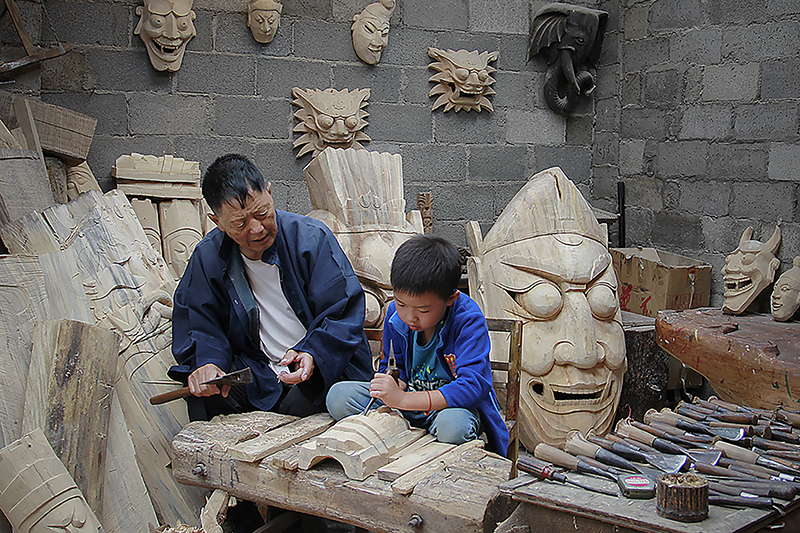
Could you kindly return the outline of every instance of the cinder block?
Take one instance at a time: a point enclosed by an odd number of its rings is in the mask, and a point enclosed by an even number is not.
[[[322,19],[329,20],[332,16],[332,11],[331,2],[327,1],[311,0],[282,0],[283,8],[282,16],[295,17],[303,17],[313,19]]]
[[[43,93],[41,98],[44,102],[76,111],[92,117],[99,118],[95,130],[95,134],[127,135],[127,102],[124,94],[110,94],[65,92],[63,93]]]
[[[251,30],[247,25],[246,3],[244,3],[245,8],[242,12],[220,14],[216,16],[216,23],[214,27],[214,48],[216,52],[243,54],[254,54],[275,57],[284,57],[290,54],[292,41],[292,21],[288,19],[282,19],[274,39],[269,43],[260,43],[253,38]]]
[[[177,82],[178,90],[182,92],[209,94],[242,95],[255,95],[255,80],[256,60],[255,56],[196,53],[186,51],[183,64],[177,76]],[[190,65],[192,68],[184,68]]]
[[[769,149],[769,153],[768,176],[770,180],[781,181],[790,181],[795,183],[800,182],[800,146],[795,144],[777,143],[771,143]],[[800,248],[798,248],[798,254],[800,254]]]
[[[616,211],[617,197],[617,192],[618,188],[617,183],[621,180],[617,177],[598,177],[595,175],[593,182],[593,198],[598,200],[601,199],[612,199],[614,207],[611,211]]]
[[[644,169],[644,157],[645,141],[641,140],[629,140],[620,142],[619,151],[620,158],[619,163],[619,170],[622,175],[630,176],[642,173]]]
[[[796,99],[800,98],[800,60],[794,59],[787,59],[779,61],[773,61],[762,63],[761,99]]]
[[[593,134],[594,130],[592,117],[578,116],[576,117],[567,117],[566,122],[566,145],[589,146],[593,143]]]
[[[705,68],[703,83],[703,100],[708,101],[738,101],[749,102],[755,100],[758,94],[758,86],[760,65],[756,63],[750,63],[745,65],[732,64],[716,65],[710,65]]]
[[[41,8],[42,4],[40,2],[26,1],[17,1],[16,3],[21,17],[25,24],[26,30],[33,43],[40,43],[42,36],[42,23],[44,19]],[[0,43],[12,47],[22,48],[22,42],[10,16],[2,16],[0,19]],[[24,49],[21,54],[16,54],[15,59],[26,55]]]
[[[505,141],[514,144],[555,145],[564,144],[566,136],[566,119],[549,110],[536,109],[531,111],[509,111],[506,122]]]
[[[600,56],[597,61],[597,66],[613,66],[618,67],[619,61],[619,55],[620,47],[618,34],[614,33],[611,33],[611,30],[607,28],[606,34],[604,36]]]
[[[732,132],[732,113],[729,105],[704,105],[702,106],[692,106],[685,109],[680,122],[679,139],[708,139],[717,140],[729,137]]]
[[[630,106],[636,106],[641,105],[642,99],[642,86],[643,82],[641,73],[635,72],[627,74],[622,80],[620,89],[621,95],[621,104],[623,107]]]
[[[433,137],[436,143],[460,144],[464,143],[473,144],[495,143],[500,142],[503,137],[502,125],[506,110],[498,107],[493,114],[483,110],[480,114],[473,111],[467,112],[462,110],[457,113],[452,110],[446,113],[442,112],[443,106],[431,114],[430,109],[434,100],[431,98],[431,104],[427,106],[428,114],[433,120]]]
[[[427,81],[434,72],[426,68],[409,68],[407,67],[402,69],[400,94],[401,102],[405,105],[411,105],[432,106],[433,101],[429,95],[429,91],[435,85]]]
[[[246,5],[243,5],[241,0],[194,0],[192,9],[219,12],[235,12],[246,11]]]
[[[527,64],[527,52],[530,40],[528,35],[499,34],[498,45],[499,56],[495,63],[495,67],[506,71],[515,71],[528,70],[532,65]]]
[[[464,181],[467,177],[467,152],[465,146],[433,144],[413,144],[402,147],[402,158],[404,183],[429,183],[449,181]]]
[[[451,0],[439,2],[432,2],[428,0],[405,0],[404,4],[403,20],[406,25],[414,27],[422,27],[432,29],[455,30],[469,30],[469,0]]]
[[[656,140],[661,140],[667,138],[668,124],[667,122],[668,118],[667,114],[664,110],[641,108],[629,108],[623,107],[621,111],[620,128],[620,136],[624,139],[631,139],[652,138]]]
[[[213,110],[215,135],[241,137],[283,139],[289,139],[292,128],[292,116],[289,100],[268,100],[252,97],[229,97],[217,96],[214,101]]]
[[[593,93],[593,97],[598,101],[607,98],[616,97],[620,94],[619,79],[619,66],[616,64],[612,65],[598,67],[595,79],[596,87]]]
[[[294,57],[334,61],[358,61],[353,48],[349,23],[331,23],[312,20],[305,18],[294,23]],[[284,11],[286,11],[287,4],[284,4]]]
[[[679,33],[672,36],[670,40],[670,61],[679,64],[691,63],[709,65],[720,63],[721,53],[722,32],[718,29],[704,30],[691,30],[685,33]]]
[[[92,67],[88,61],[84,50],[73,49],[70,53],[41,63],[41,91],[50,91],[79,93],[85,91],[89,86],[90,74]],[[20,89],[20,77],[15,77],[14,89]],[[22,56],[17,56],[16,59]]]
[[[190,133],[194,136],[199,137],[211,134],[213,121],[211,97],[203,96],[158,95],[142,93],[131,94],[129,103],[130,123],[130,133],[136,135],[183,135]]]
[[[724,216],[728,214],[731,195],[731,184],[724,182],[715,182],[680,180],[680,200],[678,206],[679,211],[697,214],[702,214],[714,216]]]
[[[663,190],[662,194],[663,200],[664,210],[671,211],[679,210],[679,206],[681,194],[680,186],[683,180],[677,179],[673,179],[669,180],[665,180],[663,184]]]
[[[593,162],[595,165],[614,164],[618,164],[619,158],[619,134],[615,132],[607,131],[596,132],[593,145]]]
[[[88,48],[85,52],[89,69],[85,89],[90,90],[102,89],[106,91],[141,92],[156,92],[167,93],[171,88],[171,75],[165,72],[159,72],[152,68],[143,44],[135,50],[115,50],[96,48]]]
[[[362,64],[357,65],[351,64],[337,64],[333,66],[334,87],[338,90],[347,89],[370,88],[370,96],[369,101],[373,103],[399,103],[401,80],[401,69],[390,65],[384,65],[379,69]]]
[[[461,220],[465,221],[469,219],[490,220],[494,217],[494,206],[493,201],[494,191],[497,187],[495,183],[487,184],[482,184],[478,182],[469,182],[467,187],[465,183],[444,183],[434,184],[431,188],[434,205],[434,217],[443,220]]]
[[[494,34],[475,34],[459,32],[444,32],[438,34],[434,47],[445,50],[449,49],[456,50],[464,49],[470,51],[477,51],[478,53],[499,51],[499,36]],[[498,68],[496,61],[488,63],[495,68]],[[526,51],[519,51],[526,55]],[[433,61],[430,57],[428,61]],[[425,50],[427,52],[427,46]]]
[[[638,4],[631,6],[624,10],[624,21],[623,30],[625,39],[630,40],[640,39],[646,37],[649,33],[649,14],[650,6]]]
[[[526,173],[525,162],[527,155],[527,149],[523,146],[510,146],[506,145],[496,146],[470,147],[469,154],[468,173],[470,181],[480,182],[489,181],[512,181],[523,180],[527,178]]]
[[[667,70],[651,71],[644,73],[644,89],[643,93],[645,106],[655,108],[662,108],[671,109],[678,106],[682,100],[682,77],[676,69],[669,69]]]
[[[654,221],[654,215],[652,210],[641,208],[627,201],[626,198],[626,225],[625,246],[652,246],[651,235],[653,231]]]
[[[211,12],[195,9],[196,17],[194,23],[197,33],[187,44],[187,51],[198,52],[211,52],[213,49],[214,37],[212,29],[215,25],[213,20],[214,16]],[[134,14],[135,23],[138,23],[138,17]],[[141,40],[138,36],[132,35],[132,37]]]
[[[465,227],[466,221],[445,221],[437,220],[435,211],[434,216],[433,230],[434,235],[444,238],[450,241],[458,247],[466,247],[466,232]]]
[[[737,139],[744,140],[769,140],[773,141],[794,140],[798,138],[798,106],[796,102],[774,102],[776,103],[747,105],[739,106],[734,109],[734,134]]]
[[[708,251],[727,255],[731,253],[737,246],[742,233],[753,222],[745,220],[737,220],[730,216],[715,217],[709,216],[702,216],[701,221],[705,242],[705,246]]]
[[[705,174],[708,161],[708,143],[704,141],[679,141],[675,142],[664,142],[658,144],[655,169],[656,175],[662,177],[681,176],[695,176]]]
[[[733,194],[730,211],[731,215],[738,218],[751,217],[761,219],[766,215],[773,219],[793,220],[794,212],[796,188],[795,183],[775,183],[754,182],[750,183],[735,183],[732,188]]]
[[[320,61],[312,61],[289,58],[281,58],[259,57],[257,61],[256,94],[261,96],[286,98],[292,99],[292,87],[298,87],[303,90],[310,89],[318,89],[323,90],[332,86],[333,77],[331,64]]]
[[[432,138],[432,132],[430,112],[429,108],[422,106],[417,106],[386,104],[370,104],[366,110],[371,114],[368,119],[370,124],[365,131],[370,137],[387,141],[416,142],[430,142]]]
[[[409,66],[410,65],[423,66],[427,65],[429,58],[427,52],[429,46],[436,41],[437,36],[436,32],[425,29],[396,26],[392,24],[396,16],[396,12],[390,23],[389,43],[382,53],[380,62],[376,68],[380,69],[380,65],[388,64]],[[352,50],[352,39],[349,45]]]
[[[640,72],[659,64],[669,60],[669,44],[667,39],[662,37],[650,37],[641,40],[626,42],[621,45],[621,49],[622,65],[624,73]]]
[[[703,248],[704,240],[700,216],[678,213],[660,212],[653,215],[653,229],[651,233],[651,241],[655,246],[674,246],[677,242],[683,250],[699,250]]]
[[[301,183],[305,188],[305,179],[302,169],[312,160],[309,153],[298,159],[296,157],[298,150],[293,148],[291,141],[264,141],[254,143],[253,161],[267,179],[276,183]],[[305,196],[309,196],[306,189]]]
[[[468,0],[469,28],[471,32],[487,32],[504,33],[527,34],[529,30],[529,0],[505,0],[502,4],[502,9],[496,1],[478,0]]]
[[[765,9],[766,6],[762,0],[711,0],[709,8],[709,18],[712,23],[717,24],[735,24],[740,23],[749,24],[753,22],[764,21],[769,15],[771,10]]]
[[[765,144],[743,144],[713,143],[709,149],[709,160],[715,162],[708,167],[708,173],[711,177],[729,180],[754,180],[759,181],[767,178],[768,152],[769,147]]]
[[[52,28],[49,23],[42,24],[42,42],[51,43],[56,41],[53,29],[61,42],[67,42],[72,45],[81,44],[126,47],[129,41],[129,22],[132,10],[130,6],[78,1],[48,1],[45,6]],[[27,32],[30,19],[23,18]]]
[[[494,192],[494,213],[492,217],[488,219],[486,224],[481,224],[483,235],[485,236],[487,231],[492,227],[496,219],[503,211],[528,180],[510,183],[506,186],[496,188]]]
[[[497,92],[491,99],[494,106],[511,108],[515,110],[532,110],[537,106],[537,102],[541,100],[541,94],[544,80],[537,73],[529,72],[515,72],[499,71],[492,76],[496,79],[494,87]]]
[[[536,166],[534,171],[540,171],[555,166],[560,167],[569,179],[577,185],[580,184],[587,185],[591,183],[592,174],[591,170],[592,162],[592,157],[591,148],[586,146],[536,146],[534,150]]]
[[[763,24],[753,24],[745,26],[734,26],[724,30],[721,53],[723,58],[740,63],[751,62],[760,62],[766,59],[796,57],[800,49],[800,41],[796,37],[800,31],[800,22],[792,20],[781,21]]]
[[[596,113],[596,120],[595,127],[596,131],[619,131],[621,109],[620,108],[619,100],[614,98],[606,98],[608,99],[598,100],[595,105]]]
[[[794,257],[800,255],[800,224],[784,222],[780,224],[781,234],[781,244],[777,255],[782,262],[782,266],[779,269],[776,279],[779,275],[792,267],[792,262]]]
[[[679,28],[696,27],[702,24],[703,12],[701,4],[694,0],[656,0],[652,5],[650,9],[650,18],[652,28],[661,30],[672,28]]]
[[[626,204],[635,206],[655,212],[659,212],[663,210],[663,180],[647,177],[639,177],[636,179],[625,180],[625,198]]]

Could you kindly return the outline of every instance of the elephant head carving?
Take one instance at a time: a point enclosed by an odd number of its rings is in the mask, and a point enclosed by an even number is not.
[[[594,68],[599,57],[608,16],[608,13],[584,7],[561,3],[552,3],[544,6],[536,13],[533,23],[527,60],[537,56],[542,56],[549,66],[545,77],[544,94],[546,103],[554,111],[560,114],[569,113],[579,104],[581,97],[588,97],[595,89]]]

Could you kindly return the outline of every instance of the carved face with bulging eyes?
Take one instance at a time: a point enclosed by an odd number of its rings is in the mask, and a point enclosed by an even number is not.
[[[430,47],[427,54],[436,61],[428,66],[438,72],[428,80],[439,83],[429,92],[429,96],[441,95],[434,103],[433,110],[445,104],[444,113],[453,108],[456,112],[462,109],[469,111],[474,110],[480,113],[484,108],[493,113],[493,107],[487,96],[496,94],[491,86],[495,81],[491,74],[497,70],[490,66],[489,62],[496,60],[499,52],[482,52],[462,50],[456,51],[450,50],[446,51]]]
[[[196,35],[196,30],[193,22],[196,17],[195,13],[192,9],[193,0],[145,0],[144,5],[136,8],[136,13],[141,17],[133,33],[140,36],[146,47],[152,66],[158,71],[166,70],[172,72],[179,70],[188,41]]]
[[[314,156],[329,146],[337,148],[363,148],[358,141],[369,140],[368,136],[361,131],[367,124],[365,118],[369,115],[363,109],[366,105],[370,93],[369,89],[363,89],[350,91],[346,89],[339,91],[334,89],[316,90],[302,90],[294,87],[293,94],[296,98],[292,103],[301,107],[294,115],[301,121],[293,130],[305,134],[295,140],[293,147],[303,146],[297,156],[301,156],[309,151],[313,151]]]

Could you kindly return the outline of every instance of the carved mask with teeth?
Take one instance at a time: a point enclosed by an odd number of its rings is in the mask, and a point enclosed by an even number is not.
[[[741,314],[773,280],[780,263],[775,254],[780,244],[781,236],[780,228],[776,226],[774,233],[765,244],[752,239],[754,228],[748,227],[743,233],[738,246],[726,259],[726,263],[723,269],[724,291],[723,312],[730,314]]]
[[[498,58],[498,52],[482,52],[462,50],[445,50],[429,47],[427,55],[436,60],[428,66],[438,72],[428,79],[438,84],[429,91],[429,96],[439,95],[433,106],[433,111],[444,104],[444,113],[453,108],[456,112],[462,109],[469,111],[473,110],[480,112],[485,109],[493,113],[493,106],[487,97],[496,93],[492,87],[495,80],[491,75],[497,70],[488,64]]]
[[[192,10],[193,0],[145,0],[143,6],[136,7],[136,13],[141,17],[133,33],[140,36],[147,50],[150,61],[154,69],[158,71],[176,71],[180,68],[187,44],[197,33],[193,23],[197,14]]]
[[[520,404],[520,437],[526,448],[533,449],[540,441],[561,448],[569,431],[576,429],[604,434],[610,429],[619,401],[623,376],[626,369],[625,347],[615,275],[605,236],[582,195],[559,168],[555,167],[535,175],[511,201],[483,240],[479,237],[468,237],[473,255],[469,262],[470,295],[477,300],[488,317],[517,318],[524,320]]]

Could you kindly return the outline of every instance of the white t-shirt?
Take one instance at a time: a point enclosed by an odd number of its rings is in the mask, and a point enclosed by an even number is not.
[[[261,349],[269,358],[270,366],[276,374],[289,371],[289,367],[278,364],[288,350],[294,347],[306,334],[306,329],[297,317],[282,291],[280,283],[280,272],[277,266],[258,260],[252,260],[242,255],[246,272],[258,307],[260,323],[259,329]]]

